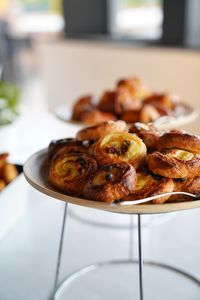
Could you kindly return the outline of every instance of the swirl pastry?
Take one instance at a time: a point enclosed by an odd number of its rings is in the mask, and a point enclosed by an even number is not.
[[[127,126],[125,122],[120,120],[115,122],[113,121],[109,121],[98,124],[91,127],[88,127],[81,130],[77,132],[76,138],[81,141],[87,140],[91,140],[93,141],[97,140],[102,137],[109,133],[116,132],[123,132],[127,130]]]
[[[91,178],[86,185],[84,189],[84,197],[88,199],[98,200],[104,202],[111,203],[127,195],[134,190],[135,185],[136,181],[136,175],[135,170],[130,164],[126,163],[115,164],[105,165],[99,168],[94,174]]]
[[[65,139],[55,140],[51,141],[48,147],[48,154],[50,159],[61,149],[64,147],[66,152],[66,153],[75,152],[86,152],[87,146],[86,144],[82,144],[84,143],[73,138],[67,138]],[[80,151],[77,150],[79,149]]]
[[[150,153],[147,157],[147,161],[149,169],[155,174],[170,178],[180,178],[193,177],[198,175],[200,171],[200,155],[196,154],[193,153],[188,151],[176,149],[171,149],[173,150],[168,150],[163,153],[156,151],[151,154]]]
[[[150,124],[146,125],[142,123],[136,122],[130,126],[129,131],[130,133],[134,133],[141,138],[149,150],[156,149],[159,138],[161,134],[159,130],[152,124]]]
[[[72,153],[70,154],[65,154],[57,156],[53,159],[50,167],[49,176],[49,181],[53,186],[66,193],[72,195],[77,196],[81,196],[85,185],[89,178],[97,168],[97,164],[95,160],[89,155],[84,153]]]
[[[75,104],[73,108],[73,111],[72,120],[79,121],[81,121],[84,114],[84,113],[92,111],[96,108],[95,107],[93,103],[93,97],[92,95],[88,95],[79,99]]]
[[[200,154],[200,137],[179,131],[175,130],[173,130],[171,131],[163,134],[159,139],[158,144],[158,148],[159,150],[168,149],[182,149],[187,151],[191,151],[193,153]]]
[[[123,132],[114,132],[108,134],[100,139],[92,146],[91,151],[94,156],[97,160],[100,165],[113,163],[128,162],[136,168],[144,161],[146,154],[146,146],[140,138],[133,134]]]
[[[168,178],[153,176],[144,172],[138,172],[137,175],[137,180],[135,188],[133,192],[127,196],[123,198],[124,201],[128,201],[147,198],[147,197],[154,196],[169,192],[172,192],[174,187],[174,183],[172,179]],[[161,204],[167,201],[168,200],[170,196],[165,196],[156,199],[152,201],[155,204]]]

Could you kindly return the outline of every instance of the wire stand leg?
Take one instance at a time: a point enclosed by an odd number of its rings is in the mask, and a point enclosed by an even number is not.
[[[52,299],[54,299],[54,295],[57,289],[58,285],[58,281],[60,268],[62,253],[63,247],[63,243],[64,237],[65,227],[67,212],[67,203],[66,201],[64,209],[62,225],[61,232],[60,241],[59,245],[58,256],[56,270],[55,280],[53,292],[53,296]]]
[[[139,286],[140,296],[140,300],[144,300],[143,285],[143,263],[142,246],[142,242],[141,225],[141,216],[142,215],[138,214],[138,256],[139,272]]]
[[[134,258],[134,253],[133,249],[134,245],[133,246],[134,239],[134,235],[133,220],[133,215],[130,215],[130,223],[129,238],[129,258],[131,262]]]

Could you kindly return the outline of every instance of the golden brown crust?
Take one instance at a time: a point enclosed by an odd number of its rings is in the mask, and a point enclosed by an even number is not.
[[[49,181],[53,186],[66,193],[70,195],[77,196],[81,196],[83,192],[84,187],[89,178],[97,168],[97,163],[90,155],[83,153],[73,153],[69,154],[65,154],[57,156],[52,160],[49,172]]]
[[[98,124],[91,127],[84,128],[77,132],[76,136],[77,140],[83,141],[86,140],[90,140],[94,141],[99,139],[109,133],[114,132],[123,132],[127,131],[127,126],[125,122],[120,120],[118,121],[109,121]]]
[[[108,121],[111,120],[115,121],[117,118],[114,114],[107,112],[103,112],[99,110],[95,109],[94,110],[86,112],[83,113],[80,119],[80,120],[89,125],[96,124],[100,122]]]
[[[18,171],[15,165],[7,163],[0,169],[0,175],[1,179],[6,183],[4,184],[8,184],[15,179],[18,175]]]
[[[172,192],[174,187],[174,183],[172,179],[168,178],[162,178],[164,177],[156,178],[149,174],[142,172],[138,172],[137,175],[137,180],[135,189],[132,193],[122,199],[125,201],[130,201],[134,200],[143,199],[152,196],[156,196],[164,193],[171,192]],[[162,204],[167,201],[170,197],[171,196],[165,196],[156,199],[152,201],[155,204]]]
[[[96,200],[111,203],[123,197],[133,191],[134,187],[135,187],[136,177],[135,169],[131,165],[127,163],[116,164],[106,165],[99,168],[94,174],[90,180],[89,180],[84,189],[84,197],[87,199]]]
[[[90,150],[92,154],[97,160],[100,165],[125,162],[129,163],[136,168],[138,168],[144,160],[146,155],[146,147],[142,140],[134,134],[118,132],[114,132],[108,134],[100,139],[94,144]]]
[[[4,166],[9,155],[7,152],[3,152],[5,153],[1,153],[0,156],[0,168]]]
[[[200,176],[197,176],[193,178],[186,178],[183,180],[174,180],[174,192],[186,192],[191,193],[197,196],[200,196]],[[168,202],[185,201],[191,200],[194,199],[190,197],[185,195],[174,195],[169,198]]]
[[[117,115],[122,115],[124,112],[132,110],[139,110],[141,107],[141,101],[137,99],[134,99],[130,93],[126,88],[120,87],[116,90],[115,96],[114,111]]]
[[[139,121],[146,124],[154,121],[158,119],[163,115],[161,114],[160,114],[157,108],[152,105],[146,104],[145,106],[144,104],[140,111],[139,116]]]
[[[145,124],[137,122],[137,123],[132,124],[129,128],[129,132],[132,133],[134,133],[141,138],[147,147],[148,150],[153,150],[157,149],[157,145],[160,135],[161,137],[161,132],[152,124],[145,125]]]
[[[163,93],[159,94],[155,93],[156,94],[151,95],[144,100],[144,101],[145,104],[149,104],[157,106],[158,105],[162,105],[165,109],[172,110],[174,108],[175,104],[175,98],[173,94],[167,93]]]
[[[79,121],[83,120],[82,119],[83,114],[87,112],[93,111],[95,108],[94,104],[93,103],[93,96],[91,95],[87,95],[83,97],[82,97],[76,101],[76,102],[73,108],[72,120]]]
[[[179,131],[175,130],[172,130],[172,131],[165,133],[159,138],[158,144],[158,148],[159,150],[168,149],[181,149],[195,153],[200,154],[200,137],[195,135],[193,135]]]
[[[134,110],[129,110],[125,112],[121,115],[121,119],[128,123],[130,123],[139,122],[140,116],[140,110],[138,109]]]
[[[69,147],[69,150],[68,152],[72,152],[73,151],[69,151],[74,147],[83,147],[83,143],[82,142],[77,140],[73,138],[66,138],[64,139],[54,140],[50,142],[49,146],[48,147],[48,155],[50,159],[62,148],[64,147]],[[64,149],[68,150],[66,148]]]
[[[151,94],[151,92],[149,88],[143,84],[143,82],[137,77],[131,77],[133,78],[123,79],[119,80],[117,84],[117,87],[121,87],[128,90],[131,95],[133,99],[140,99],[142,100]]]
[[[191,155],[192,157],[188,159],[180,159],[177,155],[178,151],[186,152],[181,150],[174,149],[172,150],[168,150],[163,153],[156,151],[152,153],[147,156],[147,161],[149,169],[155,174],[166,177],[171,178],[180,178],[193,177],[198,175],[200,171],[200,156],[198,155],[192,155],[194,154],[188,152],[188,155]]]
[[[114,105],[115,103],[115,91],[105,91],[101,97],[99,102],[98,107],[99,109],[105,112],[109,112],[114,113],[115,111]]]

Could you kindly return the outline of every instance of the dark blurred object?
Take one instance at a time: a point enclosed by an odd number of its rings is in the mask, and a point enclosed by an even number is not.
[[[63,0],[63,12],[65,20],[65,33],[67,37],[73,34],[108,34],[108,22],[107,9],[108,1],[106,0]]]
[[[185,33],[186,11],[187,8],[186,5],[187,0],[174,0],[172,1],[166,0],[164,1],[163,2],[164,13],[163,26],[163,31],[162,42],[165,44],[177,45],[181,45],[184,44],[185,37]]]

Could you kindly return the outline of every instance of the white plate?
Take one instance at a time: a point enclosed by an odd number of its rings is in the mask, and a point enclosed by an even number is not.
[[[197,118],[199,114],[198,110],[195,109],[188,105],[184,103],[177,109],[176,115],[175,117],[169,116],[165,116],[158,119],[153,123],[159,128],[162,129],[171,129],[173,128],[182,126],[192,122],[193,121]],[[63,106],[60,106],[55,109],[55,113],[56,117],[65,122],[75,125],[80,128],[83,127],[87,126],[87,124],[78,121],[74,121],[71,119],[72,115],[71,111],[69,109],[66,105],[61,105]]]
[[[118,203],[112,204],[96,201],[88,200],[81,198],[73,197],[65,194],[57,190],[51,186],[48,182],[48,177],[49,163],[47,157],[47,149],[35,153],[28,159],[24,166],[24,173],[27,180],[32,186],[41,192],[53,198],[57,199],[77,205],[98,209],[112,212],[132,214],[151,214],[164,213],[195,208],[200,208],[200,200],[196,201],[192,200],[191,201],[175,203],[153,204],[136,205],[126,206],[122,206]]]

